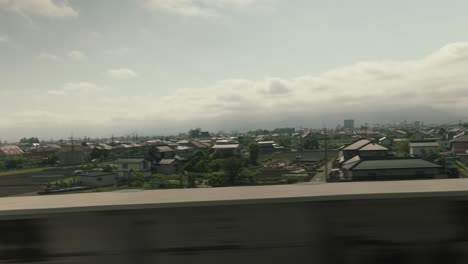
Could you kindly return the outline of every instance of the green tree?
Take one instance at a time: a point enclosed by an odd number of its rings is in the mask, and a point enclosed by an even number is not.
[[[5,162],[1,161],[0,162],[0,170],[5,169]]]
[[[409,145],[409,141],[407,140],[402,140],[396,144],[396,153],[398,157],[409,157],[410,155],[409,150],[410,152]]]
[[[257,163],[258,158],[260,150],[258,144],[250,144],[249,147],[249,157],[251,164],[256,165]]]
[[[239,174],[242,169],[243,165],[241,159],[236,157],[230,157],[232,158],[225,159],[223,163],[223,170],[225,171],[227,183],[231,185],[234,185],[238,183],[238,178]]]
[[[288,136],[280,136],[278,140],[279,145],[280,145],[284,147],[290,147],[292,143],[291,138]]]
[[[193,129],[189,130],[188,135],[189,133],[190,138],[200,138],[201,134],[201,129],[199,128],[195,128],[197,129]]]
[[[304,150],[305,149],[313,150],[315,149],[319,149],[320,145],[318,140],[314,138],[307,138],[303,143]]]

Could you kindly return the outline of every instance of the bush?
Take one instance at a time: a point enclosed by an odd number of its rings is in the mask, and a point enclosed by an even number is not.
[[[216,172],[208,174],[208,184],[213,187],[217,187],[226,186],[227,181],[226,180],[225,173],[223,172]]]

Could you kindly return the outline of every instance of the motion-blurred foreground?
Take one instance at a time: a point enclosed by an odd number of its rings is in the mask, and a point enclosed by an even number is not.
[[[342,183],[317,186],[307,185],[180,190],[68,195],[60,196],[3,198],[0,202],[0,263],[7,263],[262,263],[468,263],[468,180],[452,180],[442,180],[358,183]]]

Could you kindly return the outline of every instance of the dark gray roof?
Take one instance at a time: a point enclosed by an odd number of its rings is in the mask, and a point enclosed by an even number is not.
[[[434,163],[421,159],[385,159],[381,160],[364,160],[359,163],[350,169],[355,170],[370,170],[391,169],[405,169],[428,168],[440,168],[440,166]]]
[[[343,148],[342,150],[357,150],[370,143],[370,141],[366,139],[360,139]]]

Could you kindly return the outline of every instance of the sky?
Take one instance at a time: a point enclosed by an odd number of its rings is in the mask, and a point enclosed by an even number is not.
[[[432,1],[428,0],[405,1],[359,0],[350,1],[326,0],[124,0],[0,0],[0,140],[17,140],[24,136],[36,136],[44,139],[77,136],[99,137],[137,133],[141,135],[165,135],[199,127],[210,131],[284,127],[334,127],[347,118],[355,118],[357,124],[394,122],[404,120],[421,120],[427,122],[454,122],[468,117],[468,15],[468,2],[463,0]]]

